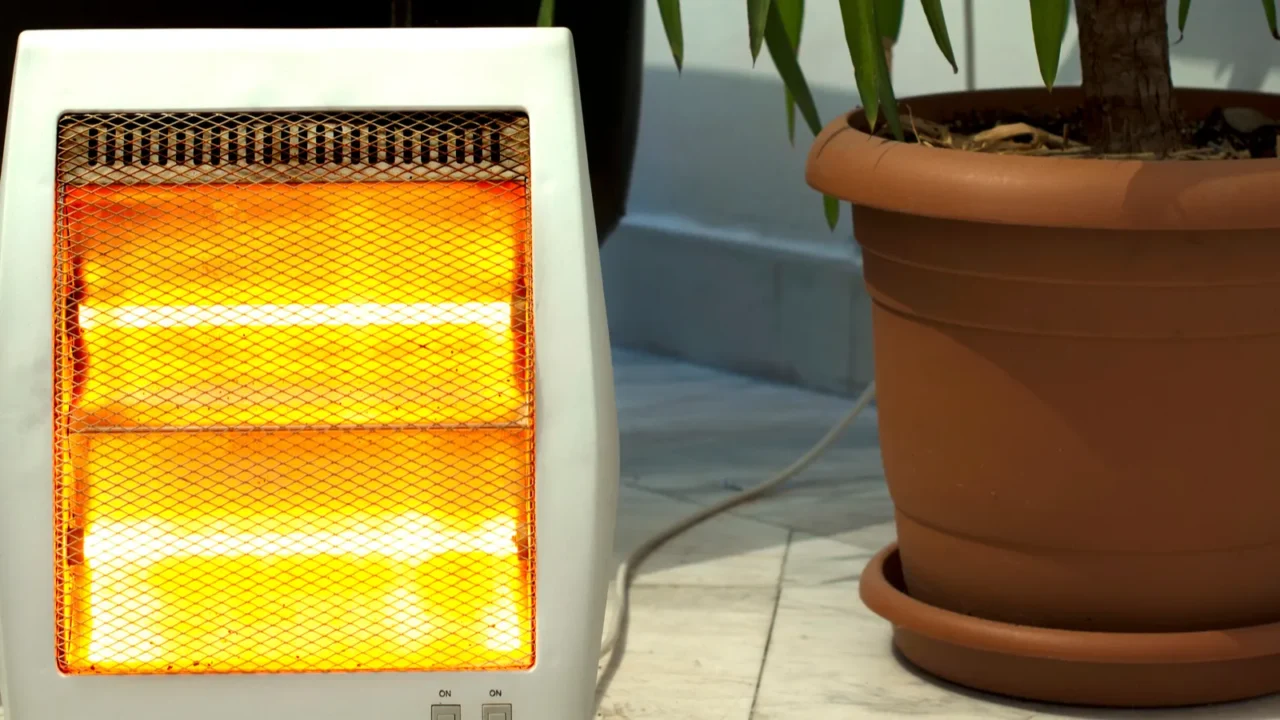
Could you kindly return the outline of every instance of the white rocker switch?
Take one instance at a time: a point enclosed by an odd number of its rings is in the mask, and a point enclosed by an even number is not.
[[[512,704],[483,704],[481,714],[482,720],[512,720]]]
[[[433,705],[431,709],[431,720],[461,720],[461,705]]]

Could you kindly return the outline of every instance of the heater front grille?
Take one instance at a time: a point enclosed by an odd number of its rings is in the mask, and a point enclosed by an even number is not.
[[[519,113],[373,112],[368,113],[74,114],[60,120],[54,291],[56,654],[64,673],[96,674],[520,669],[534,662],[534,411],[528,120]]]

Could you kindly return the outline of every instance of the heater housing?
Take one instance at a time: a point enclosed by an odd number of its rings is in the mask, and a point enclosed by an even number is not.
[[[618,460],[611,364],[571,39],[563,29],[40,31],[20,37],[0,188],[0,687],[8,720],[102,717],[142,720],[304,717],[457,720],[553,720],[591,717],[616,503]]]

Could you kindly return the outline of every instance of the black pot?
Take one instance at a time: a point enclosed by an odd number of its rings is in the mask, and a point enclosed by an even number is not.
[[[0,90],[7,106],[0,118],[0,144],[3,140],[16,39],[21,31],[31,29],[172,28],[228,27],[233,28],[293,28],[417,26],[458,27],[531,26],[535,21],[540,0],[486,0],[482,2],[426,0],[401,0],[378,2],[337,2],[320,0],[304,3],[265,2],[261,0],[221,0],[217,3],[176,3],[171,0],[130,0],[113,4],[101,0],[63,0],[59,2],[18,2],[0,14]],[[558,0],[555,22],[573,31],[583,109],[590,174],[599,239],[602,244],[625,213],[637,133],[642,64],[643,0]]]
[[[596,220],[601,244],[615,228],[625,213],[637,135],[642,72],[644,0],[557,0],[555,24],[568,28],[573,32]],[[487,0],[483,2],[412,0],[412,5],[402,6],[410,14],[401,21],[412,26],[487,27],[534,25],[540,0]]]

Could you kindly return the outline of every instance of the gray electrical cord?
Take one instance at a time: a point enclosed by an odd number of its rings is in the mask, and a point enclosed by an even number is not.
[[[736,507],[768,495],[820,457],[863,411],[875,396],[875,385],[873,381],[862,393],[848,413],[839,421],[804,455],[766,481],[701,510],[681,520],[647,540],[629,554],[620,565],[614,580],[609,589],[609,597],[615,601],[616,609],[612,618],[606,622],[607,631],[602,641],[601,656],[610,658],[598,676],[596,694],[597,711],[625,652],[625,639],[628,625],[631,584],[639,567],[650,555],[672,539],[707,520]]]

